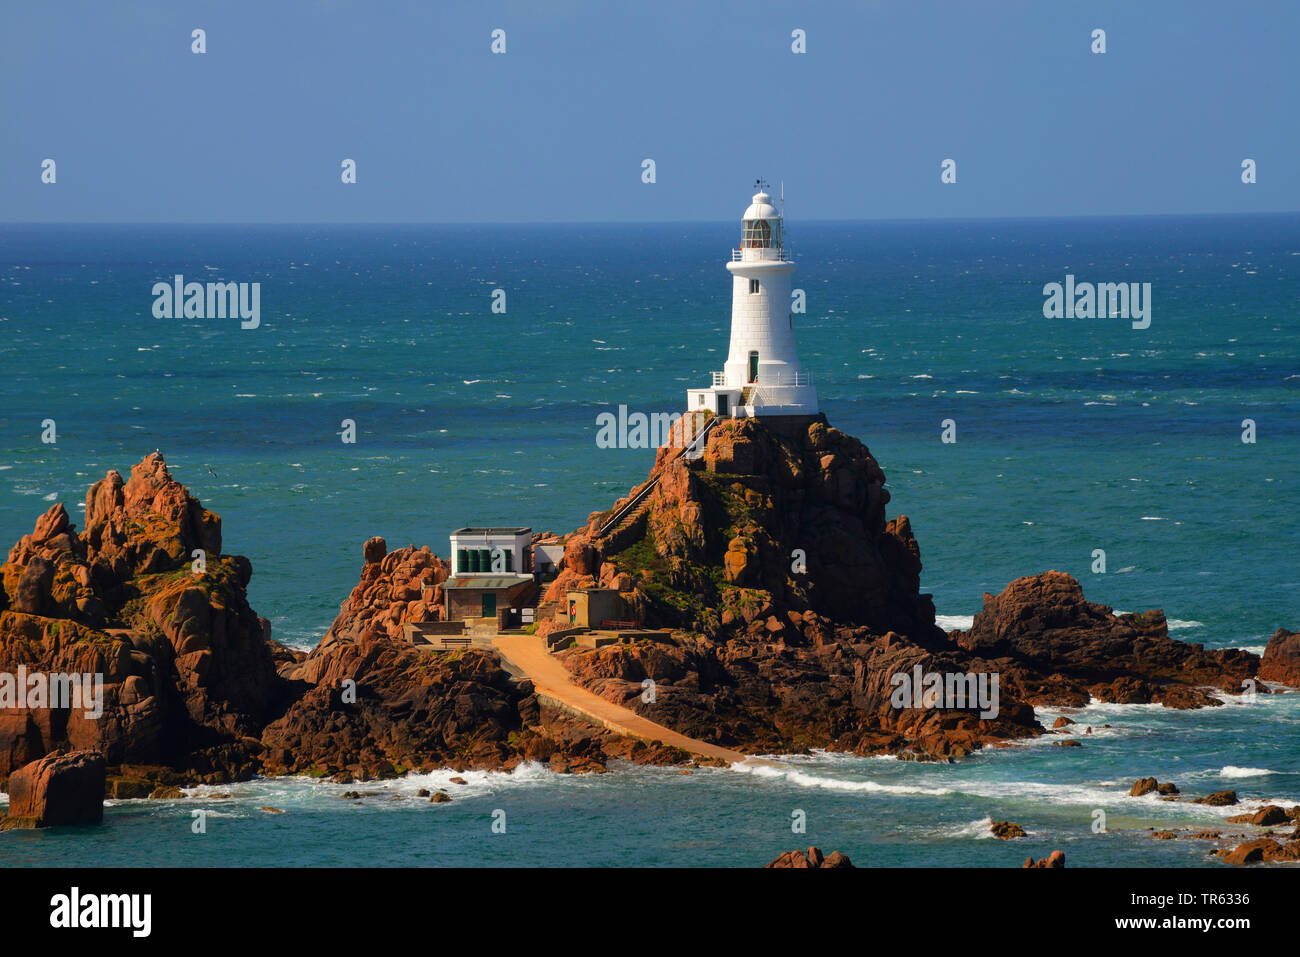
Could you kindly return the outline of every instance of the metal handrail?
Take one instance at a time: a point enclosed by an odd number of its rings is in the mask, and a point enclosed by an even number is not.
[[[743,247],[740,249],[732,248],[732,262],[737,262],[746,261],[743,255],[747,248],[760,251],[765,250],[773,250],[776,254],[775,259],[769,259],[761,256],[754,260],[747,261],[786,261],[784,246],[771,246],[767,247]]]
[[[791,386],[809,386],[813,384],[813,375],[809,372],[799,371],[801,372],[789,373],[779,372],[772,375],[765,376],[761,374],[753,381],[746,385]]]
[[[619,524],[634,509],[640,505],[659,483],[659,476],[656,476],[622,508],[616,511],[614,515],[599,528],[596,534],[597,539],[603,538]],[[702,444],[708,433],[721,419],[715,415],[709,418],[703,427],[675,458],[698,458],[692,452],[702,450]],[[685,416],[682,420],[684,430]]]

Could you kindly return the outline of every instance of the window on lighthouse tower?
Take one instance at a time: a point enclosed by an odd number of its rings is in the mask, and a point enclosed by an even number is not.
[[[771,224],[766,220],[745,220],[742,243],[743,248],[770,248],[772,236]]]

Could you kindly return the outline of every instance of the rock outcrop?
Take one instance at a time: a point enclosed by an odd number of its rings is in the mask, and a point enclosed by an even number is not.
[[[670,763],[686,758],[679,752],[630,741],[543,707],[527,681],[514,682],[492,652],[474,649],[445,653],[422,652],[400,637],[405,622],[438,620],[441,585],[449,575],[446,564],[425,548],[408,547],[389,552],[382,537],[365,542],[360,579],[324,638],[308,656],[283,672],[302,692],[285,714],[269,724],[261,735],[264,764],[271,773],[307,772],[352,780],[391,777],[406,771],[444,767],[510,770],[523,761],[540,761],[561,772],[602,771],[611,755],[649,763]]]
[[[1160,783],[1155,777],[1139,778],[1131,788],[1129,794],[1134,797],[1139,797],[1149,793],[1155,792],[1163,796],[1169,796],[1178,795],[1180,792],[1176,785],[1170,782]]]
[[[847,856],[837,851],[825,856],[818,847],[812,846],[805,851],[797,850],[785,852],[769,863],[764,865],[764,869],[842,869],[855,867]]]
[[[1011,840],[1025,837],[1026,833],[1021,825],[1013,822],[1005,821],[1000,821],[991,823],[990,830],[995,838],[1006,840]]]
[[[1243,843],[1233,848],[1225,848],[1213,853],[1229,864],[1237,866],[1259,863],[1293,863],[1300,862],[1300,840],[1292,839],[1283,844],[1271,838],[1257,838]]]
[[[1300,633],[1294,633],[1280,628],[1268,642],[1260,662],[1259,677],[1263,680],[1300,688]]]
[[[1063,851],[1055,850],[1047,858],[1035,860],[1031,857],[1026,859],[1021,868],[1056,869],[1060,869],[1065,867],[1065,856]]]
[[[1051,571],[1012,581],[1000,595],[984,595],[984,608],[975,615],[970,630],[953,633],[958,646],[983,660],[986,666],[1003,673],[1003,687],[1032,705],[1081,706],[1091,697],[1114,703],[1162,703],[1170,708],[1216,706],[1222,703],[1202,689],[1207,686],[1240,695],[1245,679],[1255,676],[1260,658],[1238,649],[1207,651],[1201,645],[1185,643],[1169,638],[1164,613],[1158,610],[1116,616],[1110,607],[1086,601],[1078,581],[1064,573]]]
[[[61,502],[53,505],[11,550],[0,572],[0,671],[89,676],[102,680],[102,715],[90,707],[68,707],[66,702],[24,702],[37,705],[0,712],[0,778],[58,749],[97,750],[111,768],[126,764],[178,770],[191,780],[214,782],[250,776],[256,769],[260,729],[284,704],[285,685],[276,674],[274,657],[285,651],[269,640],[269,624],[250,609],[244,593],[253,571],[247,558],[222,554],[221,521],[172,478],[161,456],[154,454],[134,466],[127,482],[114,470],[92,486],[86,495],[86,529],[78,534]]]
[[[97,823],[102,820],[106,770],[104,757],[98,751],[78,751],[69,753],[56,752],[24,766],[10,775],[8,785],[10,801],[8,815],[0,824],[0,829]]]
[[[647,625],[673,629],[657,640],[558,653],[577,681],[603,697],[693,737],[748,752],[797,752],[811,747],[942,760],[1043,733],[1031,705],[1081,706],[1093,696],[1106,701],[1160,701],[1174,708],[1220,704],[1202,685],[1238,692],[1257,667],[1259,658],[1242,651],[1209,651],[1169,639],[1162,612],[1117,616],[1107,607],[1085,601],[1078,581],[1057,571],[1015,580],[998,596],[988,595],[969,632],[944,633],[935,625],[933,602],[920,590],[921,552],[907,516],[888,517],[884,474],[866,447],[818,418],[795,424],[750,419],[721,422],[710,434],[702,458],[690,463],[660,448],[644,506],[604,537],[598,533],[615,511],[647,487],[642,485],[565,540],[566,566],[545,597],[558,603],[569,588],[595,585],[619,590],[626,608]],[[998,678],[997,708],[911,706],[895,694],[904,675]],[[643,696],[643,680],[655,681],[653,701]]]
[[[1236,792],[1232,790],[1222,790],[1193,800],[1192,803],[1201,804],[1217,807],[1226,806],[1232,806],[1238,804],[1238,798]]]
[[[426,546],[418,549],[412,545],[389,552],[384,538],[374,536],[363,545],[363,566],[359,582],[343,605],[327,636],[333,640],[354,641],[381,636],[401,640],[404,624],[440,620],[444,598],[443,585],[451,573],[449,565]]]
[[[1169,639],[1162,612],[1126,616],[1085,600],[1078,581],[1055,571],[1016,580],[986,602],[968,631],[946,634],[936,626],[932,599],[920,591],[921,553],[907,516],[888,517],[884,474],[866,446],[816,417],[799,420],[728,420],[711,431],[702,459],[687,463],[670,446],[659,450],[644,505],[602,536],[613,510],[592,514],[586,526],[563,539],[564,563],[544,600],[557,603],[570,587],[600,585],[618,590],[630,617],[663,629],[655,639],[558,653],[578,684],[689,736],[750,753],[827,749],[943,761],[1044,733],[1032,705],[1083,705],[1089,698],[1190,707],[1219,703],[1204,687],[1236,692],[1258,670],[1259,658],[1242,651],[1209,651]],[[320,645],[309,656],[280,647],[245,600],[252,569],[247,559],[222,553],[221,521],[171,477],[160,455],[133,466],[129,482],[113,471],[87,492],[85,532],[77,533],[61,503],[50,508],[12,549],[0,573],[0,673],[17,669],[103,675],[103,716],[62,706],[0,711],[0,778],[61,748],[99,751],[109,768],[107,793],[134,798],[186,783],[218,783],[258,773],[306,772],[350,781],[442,766],[506,769],[536,759],[560,771],[601,771],[611,756],[660,765],[688,760],[682,751],[631,741],[544,706],[527,681],[514,681],[489,650],[426,653],[404,641],[404,627],[440,618],[449,567],[427,547],[389,550],[380,537],[363,543],[361,576]],[[1274,662],[1291,660],[1289,639],[1278,637]],[[940,682],[937,701],[921,688],[932,677]],[[558,625],[544,618],[538,636]]]

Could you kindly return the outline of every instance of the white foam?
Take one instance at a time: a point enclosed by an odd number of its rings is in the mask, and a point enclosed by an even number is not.
[[[974,615],[935,615],[936,624],[942,629],[946,631],[957,630],[967,630],[972,627]]]
[[[1204,623],[1193,620],[1184,620],[1169,618],[1167,620],[1167,626],[1170,631],[1179,630],[1186,630],[1196,628],[1204,627]]]
[[[1247,767],[1229,766],[1224,766],[1218,773],[1219,777],[1230,778],[1249,778],[1270,775],[1278,773],[1272,770],[1267,769]]]
[[[913,785],[882,784],[868,780],[848,780],[811,774],[794,768],[774,767],[767,765],[742,764],[732,765],[732,769],[751,774],[761,778],[777,779],[802,787],[836,791],[907,795],[947,796],[955,792],[946,788],[930,788]]]
[[[954,825],[948,825],[937,829],[937,834],[951,838],[970,838],[978,840],[995,838],[991,828],[993,822],[991,817],[986,817],[981,819],[964,824]]]

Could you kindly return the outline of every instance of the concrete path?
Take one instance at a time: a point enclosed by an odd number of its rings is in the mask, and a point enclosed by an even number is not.
[[[650,743],[661,743],[693,754],[722,760],[730,764],[744,763],[777,767],[781,765],[689,737],[651,721],[631,710],[608,701],[574,683],[564,666],[547,651],[543,640],[531,635],[502,635],[493,640],[493,647],[500,654],[507,669],[531,679],[540,698],[553,706],[585,718],[614,732]]]

